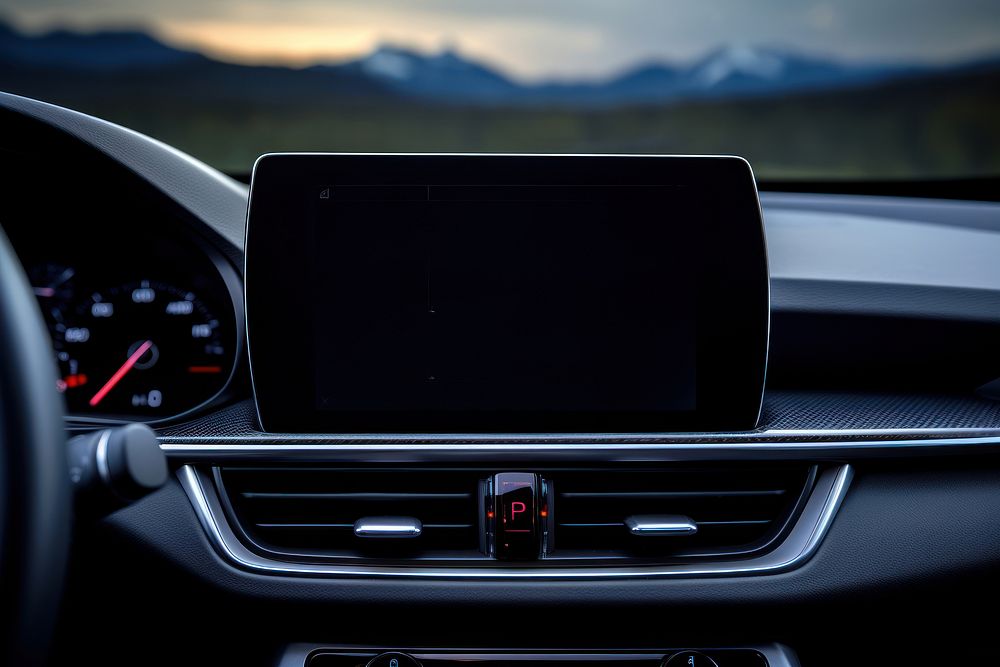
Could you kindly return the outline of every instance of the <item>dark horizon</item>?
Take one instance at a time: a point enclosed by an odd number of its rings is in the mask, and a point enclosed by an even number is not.
[[[72,39],[97,40],[116,37],[133,36],[148,38],[174,51],[192,54],[223,64],[245,67],[262,67],[293,70],[306,70],[317,67],[338,67],[364,61],[381,52],[400,52],[427,59],[456,54],[462,61],[485,68],[521,87],[598,85],[651,68],[680,70],[693,67],[725,52],[740,49],[769,54],[776,54],[848,68],[871,67],[915,70],[929,72],[1000,63],[1000,46],[950,62],[932,64],[916,59],[874,59],[851,60],[819,49],[797,48],[783,43],[717,42],[706,47],[696,55],[686,58],[652,57],[633,60],[610,72],[575,77],[555,76],[526,81],[506,69],[503,64],[475,54],[454,44],[443,44],[429,50],[400,40],[383,39],[364,52],[333,59],[318,59],[308,63],[292,64],[276,59],[251,63],[228,59],[217,53],[178,41],[163,33],[151,22],[127,24],[106,24],[81,28],[68,23],[53,23],[40,30],[27,30],[9,15],[0,9],[0,30],[10,30],[26,40],[43,40],[65,36]]]
[[[947,66],[929,66],[912,63],[849,64],[810,53],[786,49],[732,45],[717,46],[690,62],[636,62],[610,77],[570,80],[519,81],[492,62],[471,58],[449,47],[432,54],[384,43],[360,58],[298,67],[279,65],[250,65],[219,60],[208,53],[180,48],[141,28],[101,29],[81,32],[60,27],[37,34],[28,34],[0,18],[0,62],[14,70],[95,71],[108,76],[129,71],[216,65],[251,74],[257,71],[285,71],[289,80],[315,78],[311,85],[323,87],[323,75],[337,78],[339,85],[349,81],[366,81],[383,93],[398,93],[408,97],[448,103],[610,106],[650,103],[658,104],[700,99],[728,99],[780,95],[858,87],[909,78],[1000,68],[1000,54]]]
[[[152,0],[138,5],[127,0],[69,3],[62,0],[0,0],[0,16],[31,35],[56,27],[88,32],[104,27],[136,27],[174,46],[233,63],[306,66],[318,63],[342,63],[365,55],[381,44],[397,45],[426,54],[450,47],[472,60],[485,62],[520,82],[601,80],[636,65],[648,63],[688,64],[721,45],[752,45],[789,50],[849,64],[947,66],[1000,53],[1000,5],[979,0],[916,4],[909,0],[886,0],[874,6],[861,0],[816,1],[766,0],[748,5],[738,0],[676,0],[668,4],[643,0],[619,0],[614,3],[586,0],[555,0],[542,4],[521,0],[493,3],[407,2],[403,0],[339,0],[319,5],[307,0],[243,0],[238,7],[222,0]]]

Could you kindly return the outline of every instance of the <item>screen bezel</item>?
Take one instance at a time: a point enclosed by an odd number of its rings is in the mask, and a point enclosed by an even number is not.
[[[252,382],[261,427],[272,432],[466,433],[614,433],[728,431],[753,429],[758,422],[765,378],[769,325],[769,282],[764,231],[754,178],[749,164],[739,157],[388,154],[306,154],[266,154],[255,162],[248,209],[245,251],[245,307]],[[303,235],[308,233],[314,203],[306,194],[334,185],[407,184],[423,182],[463,185],[524,184],[557,185],[672,185],[696,189],[712,208],[698,229],[697,321],[696,404],[694,411],[642,413],[450,412],[408,413],[367,411],[361,414],[315,410],[315,381],[309,259],[303,255]]]

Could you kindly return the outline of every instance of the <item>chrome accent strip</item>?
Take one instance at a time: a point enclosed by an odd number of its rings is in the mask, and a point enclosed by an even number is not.
[[[108,460],[108,449],[111,432],[111,429],[106,429],[101,432],[98,442],[96,446],[95,457],[96,468],[101,479],[109,488],[113,488]]]
[[[635,442],[600,442],[582,436],[578,442],[546,442],[544,437],[528,442],[468,442],[442,443],[408,442],[402,437],[393,442],[379,442],[374,438],[362,438],[341,444],[336,442],[319,443],[305,438],[267,436],[263,439],[231,438],[229,444],[205,444],[177,439],[161,438],[161,448],[174,463],[217,462],[282,462],[405,463],[446,462],[472,464],[484,462],[613,462],[791,460],[815,460],[819,458],[838,460],[863,458],[1000,453],[1000,433],[983,434],[978,431],[967,437],[916,438],[863,440],[834,439],[818,441],[682,441],[661,443]]]
[[[233,566],[252,572],[281,576],[425,578],[448,579],[513,579],[528,580],[621,578],[626,577],[707,577],[773,574],[796,568],[812,556],[825,535],[847,492],[853,473],[851,465],[843,464],[828,468],[819,477],[801,513],[786,538],[771,552],[751,559],[650,566],[599,567],[544,567],[530,568],[478,567],[342,565],[338,564],[285,562],[261,556],[251,551],[238,539],[227,521],[211,480],[193,466],[184,464],[177,472],[180,483],[190,499],[211,543],[223,559]]]
[[[268,154],[262,154],[254,162],[251,172],[251,186],[248,186],[248,193],[244,217],[243,254],[243,311],[247,366],[250,378],[252,398],[258,425],[263,423],[260,413],[252,361],[251,340],[249,322],[249,309],[247,296],[248,292],[247,252],[250,228],[249,217],[252,206],[253,196],[252,184],[256,177],[256,171],[260,161]]]
[[[655,445],[689,443],[714,444],[768,442],[791,442],[801,440],[853,441],[867,439],[881,439],[890,440],[1000,437],[1000,428],[980,427],[951,427],[947,428],[853,429],[780,429],[722,433],[716,432],[544,433],[519,433],[497,434],[471,433],[271,433],[252,431],[239,435],[222,435],[160,436],[163,444],[218,445],[228,447],[236,445],[265,444],[287,445],[291,443],[316,445],[395,444],[419,444],[423,446],[459,443],[465,444],[528,445],[553,443],[578,445],[610,443],[617,444],[644,444]]]
[[[379,516],[375,517],[364,517],[355,521],[353,529],[355,536],[362,538],[386,538],[393,539],[419,537],[422,533],[422,524],[420,520],[412,517],[392,516]]]
[[[764,369],[761,384],[761,393],[758,405],[757,417],[754,423],[755,427],[760,424],[766,390],[770,349],[770,338],[772,318],[772,281],[766,227],[764,220],[763,206],[760,197],[757,179],[752,166],[749,161],[741,156],[735,156],[744,162],[749,171],[754,191],[754,195],[757,202],[757,211],[759,216],[761,237],[764,249],[764,261],[766,274],[767,292],[767,299],[766,326],[764,352]]]
[[[696,534],[698,530],[697,524],[686,516],[672,515],[639,515],[626,518],[624,522],[632,535],[656,537],[671,536],[687,536]]]

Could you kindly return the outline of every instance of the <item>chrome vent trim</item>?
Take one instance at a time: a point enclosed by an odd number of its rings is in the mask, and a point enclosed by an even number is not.
[[[410,539],[419,537],[423,531],[422,521],[413,517],[399,517],[383,516],[381,517],[364,517],[354,522],[353,532],[356,537],[363,538],[388,539]]]
[[[802,511],[781,543],[767,553],[752,558],[671,564],[588,567],[506,567],[490,566],[456,567],[440,566],[422,567],[418,565],[397,566],[287,562],[262,556],[251,551],[240,541],[229,522],[209,474],[191,465],[182,465],[177,472],[181,484],[190,499],[211,543],[222,558],[235,567],[253,572],[278,576],[426,578],[443,579],[519,579],[523,580],[623,578],[632,577],[705,577],[761,575],[787,571],[796,568],[812,556],[825,535],[847,492],[853,473],[851,465],[841,464],[825,468],[819,475]]]
[[[659,537],[664,536],[687,536],[696,534],[698,530],[698,525],[688,517],[679,515],[638,515],[628,517],[624,523],[631,534],[637,536]]]

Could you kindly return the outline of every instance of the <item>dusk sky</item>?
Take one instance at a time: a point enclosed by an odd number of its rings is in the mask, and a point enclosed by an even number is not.
[[[1000,0],[503,0],[491,2],[468,0],[55,0],[0,0],[0,16],[31,32],[61,26],[89,29],[105,27],[145,27],[171,43],[192,47],[229,60],[297,64],[350,58],[366,52],[383,42],[432,51],[448,46],[497,65],[523,79],[603,77],[642,60],[689,60],[719,46],[729,44],[780,46],[845,60],[949,62],[1000,53]]]

